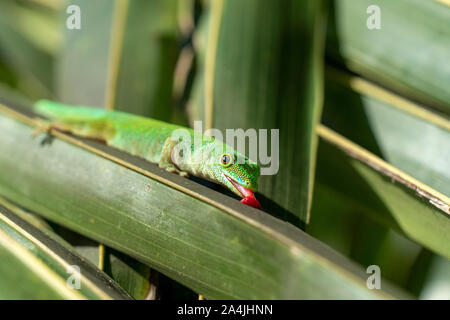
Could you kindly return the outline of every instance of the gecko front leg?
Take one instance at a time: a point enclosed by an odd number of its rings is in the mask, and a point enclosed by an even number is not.
[[[45,120],[40,118],[36,118],[34,122],[35,122],[35,127],[31,135],[33,139],[42,133],[46,134],[45,135],[44,139],[41,141],[41,145],[51,144],[52,140],[53,136],[52,138],[51,131],[54,129],[58,129],[58,128],[55,123],[49,120]]]
[[[167,138],[164,144],[162,149],[161,158],[159,162],[159,167],[164,169],[170,172],[172,172],[184,177],[189,177],[189,176],[188,172],[180,170],[174,163],[173,160],[173,152],[177,150],[175,150],[175,146],[181,142],[177,139],[172,137],[168,137],[170,138]]]
[[[46,133],[49,134],[53,128],[54,127],[52,122],[48,120],[46,120],[39,118],[35,118],[34,121],[35,127],[32,133],[32,137],[34,138],[37,136],[42,133]]]

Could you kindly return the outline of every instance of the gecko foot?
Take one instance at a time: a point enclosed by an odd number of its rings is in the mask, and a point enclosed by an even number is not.
[[[176,166],[171,163],[161,163],[160,162],[159,167],[165,169],[166,171],[180,175],[180,176],[188,178],[189,176],[188,172],[179,170]]]
[[[189,173],[181,170],[173,163],[172,154],[174,150],[175,146],[177,146],[180,141],[177,139],[170,137],[171,138],[167,138],[164,144],[161,158],[159,162],[159,167],[164,169],[168,171],[169,172],[175,173],[183,177],[189,177]]]
[[[32,133],[32,138],[34,138],[44,132],[45,136],[42,140],[40,144],[43,146],[47,144],[51,144],[53,140],[53,136],[51,134],[52,129],[56,127],[50,122],[39,118],[35,120],[36,125]]]
[[[182,171],[181,170],[178,174],[183,177],[188,178],[189,178],[189,176],[188,172]]]
[[[54,137],[48,132],[47,133],[40,143],[41,146],[44,146],[48,144],[49,146],[52,142]]]

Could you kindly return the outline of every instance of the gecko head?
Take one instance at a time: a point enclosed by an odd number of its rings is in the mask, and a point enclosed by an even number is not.
[[[260,169],[258,165],[247,158],[234,152],[235,153],[225,153],[221,154],[216,165],[216,179],[230,190],[244,199],[243,202],[252,206],[260,208],[259,204],[254,197],[254,192],[258,191],[258,186],[257,181],[260,174]],[[251,203],[247,200],[251,199]]]
[[[201,149],[194,146],[189,149],[193,151],[187,158],[190,164],[186,170],[192,174],[212,181],[221,184],[234,193],[242,198],[241,203],[261,209],[261,206],[253,195],[258,189],[258,185],[257,181],[260,174],[260,169],[257,163],[252,161],[229,146],[220,141],[213,138],[208,137],[204,139]]]

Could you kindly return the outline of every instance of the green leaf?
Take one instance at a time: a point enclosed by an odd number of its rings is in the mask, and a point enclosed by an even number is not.
[[[150,282],[150,278],[151,272],[156,273],[156,271],[151,271],[149,267],[141,263],[136,260],[117,251],[107,247],[59,225],[54,225],[53,228],[56,232],[74,247],[78,253],[104,272],[109,276],[129,294],[136,300],[141,300],[151,298],[150,289],[154,289]]]
[[[408,238],[384,225],[379,223],[369,215],[364,214],[368,210],[354,200],[344,196],[336,190],[317,182],[315,186],[313,204],[311,212],[311,221],[307,228],[307,233],[347,256],[355,262],[366,267],[373,265],[379,266],[383,277],[395,284],[403,288],[407,287],[408,281],[412,277],[413,267],[419,251],[422,247]]]
[[[42,231],[0,205],[0,299],[130,299],[129,295],[115,283],[109,277],[77,255],[74,250],[63,244],[48,230]],[[67,285],[72,274],[68,271],[75,266],[81,271],[79,276],[80,286],[78,290]]]
[[[326,127],[320,126],[318,131],[322,141],[319,145],[317,171],[317,182],[337,191],[360,206],[375,219],[393,228],[402,232],[410,238],[428,248],[446,257],[450,257],[450,199],[444,195],[415,179]]]
[[[349,258],[365,266],[376,265],[380,267],[383,277],[403,288],[407,287],[410,276],[411,276],[413,267],[422,246],[411,240],[399,233],[383,225],[377,223],[369,217],[362,215],[363,217],[353,232],[352,252]]]
[[[151,269],[147,266],[124,254],[110,248],[105,248],[104,266],[103,271],[112,277],[118,284],[134,298],[139,300],[150,299],[156,299],[156,288],[155,284],[151,283],[151,277],[152,273],[157,273],[157,271]]]
[[[13,213],[19,217],[43,232],[50,231],[54,239],[58,239],[59,242],[64,245],[68,245],[68,243],[56,234],[53,232],[53,228],[42,218],[22,208],[16,206],[0,196],[0,205]]]
[[[450,194],[449,179],[450,154],[445,155],[450,148],[450,124],[446,119],[408,100],[357,76],[353,76],[333,68],[327,68],[325,92],[325,101],[322,122],[326,125],[424,184],[445,195]],[[375,189],[359,189],[368,182],[354,183],[362,177],[351,179],[349,175],[343,173],[334,177],[355,184],[353,192],[350,187],[337,181],[324,185],[317,185],[318,196],[314,199],[313,216],[308,232],[312,235],[347,254],[354,260],[364,265],[376,264],[380,266],[386,278],[404,287],[411,276],[412,266],[420,249],[418,245],[369,219],[360,215],[364,212],[370,212],[378,218],[384,212],[390,222],[385,225],[400,230],[395,219],[389,220],[393,215],[385,204],[374,205],[380,201],[368,201]],[[327,166],[338,171],[339,164],[331,164],[331,158]],[[337,161],[347,161],[339,157]]]
[[[22,38],[41,51],[45,52],[54,57],[59,51],[62,33],[58,28],[58,17],[57,13],[58,5],[53,8],[43,6],[38,3],[32,3],[32,1],[19,1],[10,0],[2,2],[2,21],[12,27]]]
[[[430,112],[423,108],[407,100],[377,86],[363,79],[330,69],[327,74],[326,95],[323,120],[324,124],[387,161],[389,163],[434,189],[448,196],[450,195],[450,122],[446,119]]]
[[[450,114],[450,91],[447,86],[450,81],[450,71],[448,67],[448,54],[450,50],[450,29],[447,24],[450,19],[450,7],[447,2],[427,0],[391,0],[387,1],[377,0],[331,0],[333,18],[330,24],[329,37],[327,47],[329,55],[336,61],[342,61],[349,69],[376,81],[384,86],[395,90],[406,96]],[[372,30],[367,27],[367,20],[372,14],[365,13],[370,5],[376,5],[380,8],[381,28]]]
[[[66,28],[64,19],[65,45],[57,67],[59,95],[63,102],[71,104],[82,104],[121,110],[165,120],[170,119],[173,75],[177,56],[177,0],[156,0],[152,1],[140,0],[117,0],[113,1],[107,0],[92,1],[83,0],[69,2],[81,6],[81,30],[70,30]]]
[[[75,138],[56,131],[52,144],[42,146],[39,139],[31,139],[33,119],[3,106],[2,111],[10,116],[0,115],[0,148],[9,152],[0,154],[0,194],[46,218],[140,260],[208,298],[249,298],[253,299],[308,298],[355,298],[362,299],[408,297],[385,282],[382,290],[369,290],[366,286],[366,273],[347,259],[300,230],[265,213],[240,203],[236,200],[161,169],[155,165],[107,147],[101,143]],[[28,125],[12,120],[11,116],[19,119]]]
[[[33,11],[12,1],[0,1],[0,59],[4,61],[15,74],[18,78],[17,87],[27,96],[34,99],[52,96],[53,82],[53,58],[57,45],[57,35],[47,33],[55,19],[56,15],[35,10]],[[33,23],[33,33],[29,32],[29,23]],[[47,42],[43,41],[39,36],[45,33]]]
[[[195,95],[190,102],[194,105],[192,115],[199,117],[203,108],[206,129],[213,127],[223,130],[232,128],[279,129],[279,172],[275,175],[265,175],[260,178],[259,198],[263,208],[297,225],[303,226],[308,223],[313,181],[316,146],[315,126],[319,119],[322,105],[322,79],[324,35],[325,22],[322,1],[314,1],[228,0],[211,2],[210,22],[204,22],[203,27],[207,27],[207,38],[204,56],[204,66],[200,66],[200,74],[196,84]],[[199,43],[205,35],[200,34]]]
[[[424,248],[417,260],[414,272],[411,277],[410,282],[410,286],[413,291],[417,292],[420,299],[445,300],[450,300],[450,260],[432,253]]]
[[[84,0],[69,2],[80,6],[81,14],[81,30],[70,30],[66,28],[64,18],[62,27],[65,31],[65,47],[58,63],[59,82],[58,86],[60,98],[65,102],[117,109],[169,121],[172,111],[171,105],[173,74],[177,56],[177,0],[158,0],[154,1],[136,0],[111,1],[107,0],[93,1]],[[148,267],[134,260],[130,269],[125,270],[130,263],[127,258],[121,265],[116,258],[110,267],[110,275],[121,280],[126,280],[121,276],[124,271],[127,283],[120,282],[137,299],[145,298],[149,284],[147,279],[141,277],[141,273],[150,275],[150,271]],[[116,256],[108,255],[105,261]]]

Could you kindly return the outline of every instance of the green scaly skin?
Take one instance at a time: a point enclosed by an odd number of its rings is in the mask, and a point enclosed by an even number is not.
[[[252,197],[258,188],[257,182],[260,172],[258,165],[221,142],[213,138],[201,135],[201,141],[196,145],[194,141],[194,130],[156,120],[122,112],[79,106],[70,106],[46,100],[39,100],[34,107],[35,112],[50,119],[50,127],[70,132],[79,136],[103,140],[109,145],[133,155],[141,157],[152,163],[158,163],[160,167],[183,176],[192,175],[215,182],[222,185],[243,198]],[[178,129],[184,129],[190,136],[190,144],[187,140],[173,138],[173,132]],[[220,162],[225,152],[233,159],[230,164],[224,165]],[[176,155],[184,156],[178,159]]]

